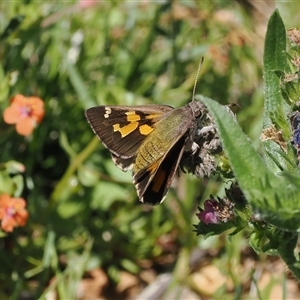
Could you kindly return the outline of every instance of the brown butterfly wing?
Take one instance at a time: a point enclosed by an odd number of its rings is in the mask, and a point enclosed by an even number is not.
[[[142,106],[100,106],[91,108],[86,111],[86,117],[94,132],[102,142],[106,148],[110,150],[113,160],[117,166],[124,170],[128,170],[131,166],[138,149],[143,141],[153,130],[153,125],[167,113],[168,113],[174,109],[172,107],[164,105],[146,105]]]

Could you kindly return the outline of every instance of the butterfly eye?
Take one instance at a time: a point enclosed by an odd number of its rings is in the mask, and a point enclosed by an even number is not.
[[[205,109],[205,107],[202,102],[198,101],[193,101],[189,103],[189,106],[191,110],[191,112],[194,117],[195,118],[199,118],[202,114]]]

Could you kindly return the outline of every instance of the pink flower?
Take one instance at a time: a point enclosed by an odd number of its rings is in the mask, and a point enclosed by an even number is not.
[[[25,136],[30,135],[37,124],[41,122],[45,114],[44,109],[44,103],[40,98],[36,97],[26,97],[20,94],[18,94],[11,99],[11,105],[7,108],[4,111],[3,117],[5,122],[8,124],[16,124],[16,131],[21,135]]]
[[[24,199],[22,198],[15,198],[11,197],[7,194],[2,194],[0,197],[0,214],[1,226],[2,230],[8,232],[12,232],[14,228],[15,227],[20,226],[24,226],[26,223],[29,215],[26,209],[25,210],[26,203]]]
[[[218,202],[214,200],[206,200],[204,203],[204,209],[205,210],[201,209],[201,212],[197,214],[197,215],[201,222],[205,223],[206,225],[211,224],[216,224],[220,223],[220,221],[218,215],[218,210],[217,212],[218,206]]]

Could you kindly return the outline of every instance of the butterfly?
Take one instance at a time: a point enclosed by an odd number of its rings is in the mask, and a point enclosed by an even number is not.
[[[117,106],[98,106],[87,109],[85,115],[93,131],[99,138],[105,147],[111,152],[112,158],[116,166],[125,171],[132,169],[132,177],[140,202],[155,205],[162,203],[166,195],[169,190],[183,155],[185,152],[194,153],[197,151],[197,145],[192,141],[197,127],[197,121],[201,116],[204,109],[202,102],[193,100],[185,106],[176,108],[166,105]]]

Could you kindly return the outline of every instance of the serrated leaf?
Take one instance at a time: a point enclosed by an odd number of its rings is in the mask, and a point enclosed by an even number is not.
[[[285,101],[280,91],[281,90],[280,83],[280,78],[275,74],[279,72],[288,71],[288,66],[286,54],[286,32],[285,27],[278,10],[275,10],[269,20],[266,35],[263,62],[264,96],[265,95],[263,123],[263,129],[267,128],[274,123],[278,124],[277,120],[284,120],[286,129],[288,127],[287,116],[289,109],[289,107]],[[276,172],[290,168],[290,164],[284,159],[280,152],[277,144],[270,140],[263,143],[265,149],[264,158],[266,163],[269,168]]]

